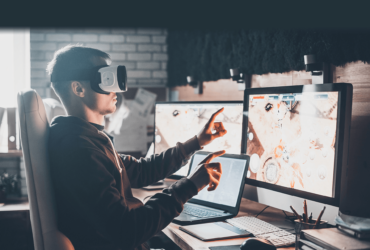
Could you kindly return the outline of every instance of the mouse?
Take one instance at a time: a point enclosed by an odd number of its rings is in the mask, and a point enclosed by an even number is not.
[[[240,247],[241,250],[252,250],[256,249],[261,250],[276,250],[277,248],[268,241],[264,239],[258,238],[248,238],[248,239],[244,241]]]

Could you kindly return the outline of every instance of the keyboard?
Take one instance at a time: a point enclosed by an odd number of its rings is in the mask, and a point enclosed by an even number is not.
[[[190,215],[202,218],[213,217],[219,217],[224,215],[224,214],[200,208],[194,206],[188,205],[187,206],[185,203],[183,212],[189,215]]]
[[[252,233],[256,237],[265,239],[271,242],[274,246],[278,247],[287,246],[295,244],[295,235],[288,232],[261,220],[257,218],[249,216],[242,216],[244,217],[239,217],[225,220],[230,224],[240,229],[248,231]]]

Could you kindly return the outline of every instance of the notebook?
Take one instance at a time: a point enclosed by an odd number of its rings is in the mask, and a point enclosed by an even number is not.
[[[306,240],[304,239],[311,241],[316,244],[326,249],[343,249],[350,250],[370,249],[370,241],[360,240],[350,236],[342,232],[336,228],[323,228],[325,229],[320,229],[302,230],[301,235],[301,239]]]
[[[224,239],[244,237],[250,236],[252,235],[250,232],[240,229],[229,224],[225,222],[212,222],[214,223],[209,223],[194,225],[185,226],[179,227],[179,229],[199,239],[204,241]]]

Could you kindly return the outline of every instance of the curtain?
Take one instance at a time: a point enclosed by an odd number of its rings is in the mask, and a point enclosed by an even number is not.
[[[252,74],[280,73],[303,70],[304,66],[303,56],[309,54],[316,54],[320,61],[330,63],[336,66],[342,66],[349,62],[357,61],[370,62],[370,30],[364,30],[249,30],[180,30],[170,29],[167,38],[169,59],[168,64],[168,86],[186,85],[186,76],[191,76],[200,81],[216,81],[220,79],[230,79],[229,68],[242,68],[245,73]]]

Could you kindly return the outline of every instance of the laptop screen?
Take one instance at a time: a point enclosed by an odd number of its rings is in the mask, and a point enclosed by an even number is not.
[[[220,162],[222,165],[222,174],[220,182],[216,190],[212,191],[207,190],[208,186],[199,192],[198,194],[192,198],[195,199],[213,203],[232,207],[236,207],[238,199],[240,190],[240,186],[244,177],[243,173],[246,166],[247,160],[245,159],[237,159],[226,157],[221,156],[214,159],[212,162]],[[207,156],[203,154],[196,154],[193,156],[193,160],[191,164],[191,172],[194,171],[199,163]]]

